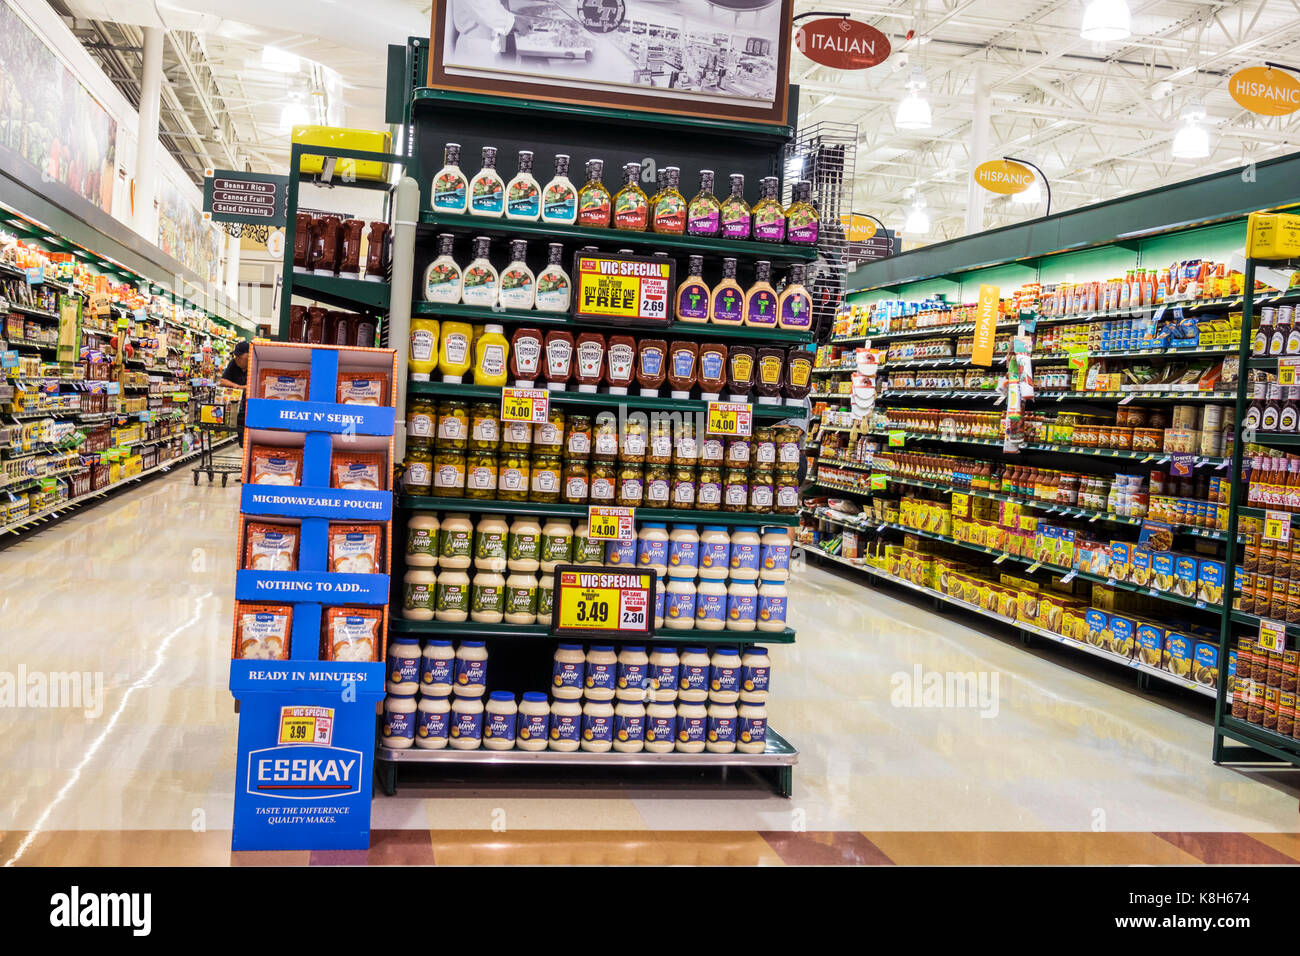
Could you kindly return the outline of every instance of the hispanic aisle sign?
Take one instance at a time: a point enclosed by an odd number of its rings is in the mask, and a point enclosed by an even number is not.
[[[578,253],[575,257],[575,293],[572,309],[574,317],[626,323],[667,325],[671,323],[670,297],[675,286],[675,264],[671,258],[607,254],[598,255]]]
[[[826,17],[800,26],[795,37],[795,47],[806,56],[820,64],[843,70],[858,70],[873,67],[885,61],[891,53],[891,44],[885,35],[870,25],[844,17]]]
[[[1020,193],[1033,184],[1035,177],[1033,171],[1021,164],[1004,160],[991,160],[976,167],[972,175],[976,184],[992,192],[1007,195]]]
[[[992,362],[996,325],[999,314],[1000,294],[1000,287],[991,285],[980,285],[978,307],[974,335],[974,341],[971,364],[975,365],[990,366]]]
[[[1233,74],[1229,81],[1229,92],[1236,103],[1248,111],[1264,116],[1283,116],[1300,109],[1300,81],[1284,70],[1267,67],[1247,67]]]

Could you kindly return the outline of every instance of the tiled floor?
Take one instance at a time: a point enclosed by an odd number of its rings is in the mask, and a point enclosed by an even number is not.
[[[79,702],[86,707],[0,708],[0,860],[9,863],[317,863],[375,862],[1026,863],[1294,862],[1300,855],[1297,772],[1244,772],[1211,764],[1207,701],[1164,690],[1137,693],[1128,674],[1058,648],[1028,651],[959,613],[940,616],[845,572],[801,568],[790,587],[798,644],[771,649],[775,668],[770,722],[801,750],[791,801],[754,785],[645,779],[586,781],[521,777],[490,785],[464,774],[440,782],[403,774],[396,797],[375,796],[372,850],[358,853],[230,854],[236,719],[227,683],[238,487],[193,487],[185,470],[77,514],[0,552],[0,672],[81,671],[102,675],[102,699]],[[906,706],[900,692],[917,679],[914,668],[984,680],[985,697],[938,707]]]

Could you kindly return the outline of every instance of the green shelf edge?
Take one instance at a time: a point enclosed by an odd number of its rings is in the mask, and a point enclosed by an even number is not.
[[[685,254],[699,254],[769,261],[778,266],[816,261],[818,254],[815,248],[745,240],[735,240],[555,224],[443,213],[425,210],[420,213],[420,225],[425,228],[443,229],[462,234],[478,233],[516,238],[533,238],[550,242],[566,241],[576,243],[604,244],[658,251],[679,251]]]
[[[377,310],[387,310],[390,301],[389,286],[388,282],[381,282],[293,272],[286,279],[286,294],[319,299],[342,307],[355,306]]]
[[[390,632],[419,635],[460,636],[471,638],[531,637],[541,639],[570,640],[570,638],[551,638],[548,625],[483,624],[469,621],[465,622],[411,621],[395,617],[390,620]],[[651,637],[639,635],[622,638],[611,636],[608,640],[613,643],[678,643],[727,645],[778,644],[794,644],[795,630],[788,627],[782,632],[764,632],[759,630],[740,632],[661,628]]]
[[[550,401],[553,405],[594,408],[608,408],[618,406],[651,411],[707,413],[708,402],[696,399],[673,399],[669,397],[650,397],[631,394],[585,393],[570,391],[549,391]],[[502,388],[495,386],[482,386],[463,383],[421,382],[411,381],[408,385],[408,395],[425,395],[449,398],[462,398],[500,402]],[[804,417],[807,409],[801,405],[767,405],[752,403],[754,419],[779,420]]]
[[[430,511],[511,514],[519,513],[552,517],[586,518],[590,505],[510,501],[506,500],[403,495],[398,498],[397,507],[415,511]],[[636,508],[636,519],[644,521],[659,521],[672,523],[709,524],[740,526],[747,525],[781,527],[792,527],[798,524],[798,515],[762,514],[697,510]]]
[[[1277,759],[1296,765],[1300,765],[1300,740],[1288,737],[1224,713],[1221,725],[1216,729],[1225,736],[1270,755]]]
[[[1264,432],[1256,432],[1254,438],[1247,444],[1254,444],[1280,446],[1300,446],[1300,434],[1292,433]]]
[[[806,344],[812,342],[812,333],[779,329],[759,329],[749,326],[729,326],[710,323],[674,322],[668,325],[640,325],[612,326],[609,322],[577,320],[567,312],[547,312],[535,310],[514,310],[462,304],[446,304],[417,301],[412,303],[412,316],[460,318],[470,322],[529,325],[562,328],[595,328],[611,334],[621,330],[640,335],[656,333],[677,337],[689,337],[751,340],[757,343],[779,342],[793,344]]]

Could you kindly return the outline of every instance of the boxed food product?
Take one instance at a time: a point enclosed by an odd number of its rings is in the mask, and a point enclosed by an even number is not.
[[[1139,587],[1150,587],[1153,573],[1151,552],[1146,548],[1135,546],[1130,549],[1130,582]]]
[[[330,524],[329,529],[329,546],[327,567],[330,572],[371,574],[382,572],[382,526],[378,524]]]
[[[1109,615],[1104,611],[1094,608],[1089,608],[1085,613],[1084,617],[1086,630],[1086,642],[1094,646],[1109,648],[1111,637],[1109,625]]]
[[[1169,552],[1158,552],[1152,555],[1152,576],[1151,587],[1162,592],[1170,592],[1174,586],[1175,559],[1173,554]]]
[[[385,471],[385,455],[377,452],[355,452],[336,447],[333,452],[331,463],[331,487],[352,490],[384,490],[387,486]]]
[[[1166,646],[1165,669],[1174,675],[1186,678],[1190,678],[1196,642],[1191,636],[1183,632],[1170,630],[1166,638]]]
[[[380,643],[383,614],[381,610],[374,608],[344,607],[326,608],[324,620],[325,644],[322,657],[326,660],[359,662],[376,660]]]
[[[1224,599],[1224,577],[1225,569],[1222,561],[1206,559],[1200,559],[1198,567],[1198,598],[1209,604],[1222,604]]]
[[[1192,673],[1193,678],[1197,683],[1211,687],[1217,686],[1219,673],[1218,662],[1218,646],[1208,642],[1196,642],[1194,650],[1194,665]]]
[[[1120,541],[1112,541],[1110,548],[1111,558],[1110,576],[1119,581],[1128,581],[1131,573],[1131,546],[1128,542]]]
[[[1111,614],[1109,620],[1111,638],[1109,648],[1112,652],[1122,657],[1131,657],[1134,652],[1136,628],[1134,619],[1123,615]]]
[[[264,399],[277,400],[307,401],[309,393],[310,373],[308,369],[267,368],[258,369],[258,388],[255,397]]]
[[[338,403],[345,404],[375,406],[383,406],[388,404],[388,376],[382,372],[374,371],[365,372],[339,372],[337,376],[336,399]]]
[[[1165,651],[1164,647],[1166,634],[1165,628],[1158,624],[1147,622],[1139,622],[1137,626],[1137,647],[1135,657],[1145,664],[1158,668],[1165,669]]]
[[[287,605],[243,603],[237,601],[235,613],[235,636],[232,656],[237,659],[278,660],[288,659],[290,649],[293,607]]]

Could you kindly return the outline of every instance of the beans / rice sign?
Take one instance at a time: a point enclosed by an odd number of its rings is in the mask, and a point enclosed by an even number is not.
[[[981,164],[974,169],[973,176],[976,183],[989,191],[1005,195],[1012,195],[1023,191],[1033,184],[1036,176],[1030,169],[1018,163],[1001,160],[993,160]]]
[[[795,38],[795,45],[804,55],[820,64],[844,70],[858,70],[873,67],[885,61],[891,53],[891,44],[884,34],[868,24],[842,17],[825,17],[800,26]]]
[[[1288,115],[1300,108],[1300,81],[1284,70],[1265,67],[1247,67],[1233,74],[1229,81],[1229,92],[1233,99],[1243,108],[1259,115],[1272,116]]]

